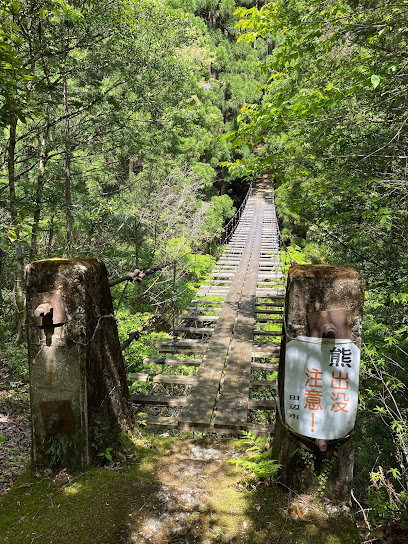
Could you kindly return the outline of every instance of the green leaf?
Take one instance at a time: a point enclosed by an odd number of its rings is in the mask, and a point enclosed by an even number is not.
[[[10,242],[14,242],[17,238],[17,233],[16,235],[15,231],[11,230],[8,234],[8,239],[9,237]]]
[[[378,87],[378,86],[380,82],[380,77],[377,75],[373,74],[371,77],[371,82],[374,90],[375,89]]]
[[[8,250],[10,246],[10,242],[6,239],[2,238],[1,240],[0,238],[0,249],[4,251],[6,251]]]

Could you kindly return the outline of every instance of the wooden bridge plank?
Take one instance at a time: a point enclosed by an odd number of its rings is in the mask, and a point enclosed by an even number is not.
[[[277,371],[279,366],[278,364],[263,363],[257,362],[252,362],[251,365],[252,370],[256,370],[272,372]]]
[[[276,402],[275,400],[253,399],[248,402],[248,409],[253,410],[272,410],[276,408]]]
[[[154,416],[150,416],[145,419],[145,423],[147,427],[152,428],[164,428],[172,430],[173,429],[177,429],[178,425],[178,421],[176,417]]]
[[[264,336],[269,337],[267,336],[273,337],[282,336],[282,332],[280,331],[269,331],[259,330],[255,330],[254,333],[255,336]]]
[[[235,320],[249,262],[254,238],[256,234],[257,221],[252,221],[237,272],[228,291],[216,328],[210,340],[198,372],[198,381],[197,386],[193,388],[188,400],[179,417],[179,428],[186,429],[191,424],[208,428],[210,424],[222,374],[229,348]]]
[[[195,315],[187,314],[185,315],[183,314],[179,316],[179,320],[182,321],[189,321],[206,322],[206,321],[210,322],[214,322],[218,321],[219,317],[218,315],[203,315]]]
[[[275,302],[268,302],[258,301],[256,305],[259,306],[277,306],[281,305],[282,307],[284,304],[285,296],[284,294],[278,294],[280,295],[275,295],[267,297]]]
[[[209,300],[195,299],[190,302],[195,303],[206,305],[215,306],[222,306],[223,302],[223,301],[218,300],[214,301],[215,300]]]
[[[170,366],[200,366],[202,359],[200,358],[195,359],[179,358],[172,358],[160,357],[162,358],[154,357],[148,357],[143,360],[144,365],[152,364],[156,364]]]
[[[190,307],[186,307],[186,310],[190,311],[205,312],[214,312],[219,313],[221,309],[222,308],[208,308],[204,306],[192,306]]]
[[[233,425],[239,427],[245,428],[247,423],[249,388],[251,373],[252,349],[254,322],[255,298],[254,293],[256,289],[258,274],[259,257],[262,235],[262,225],[264,214],[264,204],[263,193],[258,198],[256,213],[256,221],[255,225],[256,231],[251,252],[251,258],[249,264],[240,304],[238,317],[234,332],[234,342],[229,357],[214,424],[221,427]]]
[[[192,334],[201,335],[211,334],[214,332],[214,328],[206,327],[208,328],[184,327],[175,327],[174,329],[174,333],[188,333]]]
[[[193,345],[185,346],[179,346],[174,348],[171,346],[163,346],[158,349],[159,353],[168,354],[172,354],[177,355],[175,354],[188,355],[202,355],[206,348],[207,344],[203,343],[202,345],[198,345],[194,346]]]
[[[250,387],[253,388],[262,388],[275,389],[277,388],[277,384],[276,380],[272,381],[268,380],[252,380],[250,383]]]
[[[256,318],[255,321],[256,323],[273,324],[283,324],[283,319],[275,318],[277,319],[263,318]]]
[[[191,385],[196,384],[197,380],[197,375],[190,376],[163,374],[136,373],[131,373],[129,378],[133,381],[147,382],[158,383],[163,383],[182,384]]]
[[[159,405],[175,407],[176,406],[182,406],[185,404],[187,397],[185,396],[176,396],[154,395],[130,395],[129,397],[131,402],[138,404],[142,404]]]

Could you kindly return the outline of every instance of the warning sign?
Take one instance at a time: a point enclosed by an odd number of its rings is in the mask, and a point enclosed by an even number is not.
[[[321,339],[300,336],[286,344],[284,406],[286,424],[296,433],[313,438],[329,440],[344,438],[354,427],[357,409],[360,357],[360,350],[351,340],[331,339]]]

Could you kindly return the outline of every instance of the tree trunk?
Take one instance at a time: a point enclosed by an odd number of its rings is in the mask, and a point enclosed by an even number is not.
[[[224,179],[222,179],[220,183],[220,194],[221,196],[225,194],[226,194],[228,186],[228,181],[227,181]]]
[[[52,215],[49,222],[49,234],[48,239],[47,248],[46,252],[47,258],[50,258],[52,250],[52,245],[54,234],[54,216]]]
[[[70,257],[72,257],[73,231],[72,199],[71,190],[71,157],[70,134],[70,125],[68,115],[69,111],[68,100],[68,83],[66,75],[64,75],[64,80],[63,84],[64,88],[63,92],[64,96],[64,115],[66,116],[65,123],[65,189],[66,211],[66,254]]]
[[[135,258],[136,268],[139,268],[139,233],[140,223],[135,216],[134,220],[134,224],[135,246]],[[136,298],[136,311],[140,312],[141,304],[141,296],[142,292],[141,285],[138,281],[136,284],[136,289],[137,293]]]
[[[3,304],[2,287],[2,280],[3,262],[4,252],[0,247],[0,315],[1,315],[3,308]]]
[[[21,244],[19,238],[19,234],[17,230],[17,237],[14,244],[16,251],[16,272],[14,284],[14,304],[16,309],[17,333],[15,343],[19,345],[22,341],[25,318],[24,279],[24,256]],[[15,160],[16,138],[17,117],[13,116],[11,120],[8,151],[8,170],[9,192],[10,213],[14,229],[18,225],[17,205],[16,200],[15,183],[16,179],[15,174]]]
[[[47,161],[47,146],[49,131],[49,127],[48,116],[47,118],[46,125],[40,144],[40,149],[39,168],[37,180],[37,187],[35,201],[31,241],[30,256],[30,261],[34,261],[36,259],[38,248],[38,232],[41,215],[43,193],[45,181],[45,168]]]

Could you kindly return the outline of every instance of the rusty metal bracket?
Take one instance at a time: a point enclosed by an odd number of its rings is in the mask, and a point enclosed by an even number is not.
[[[331,458],[335,450],[338,441],[329,441],[316,439],[316,440],[308,437],[304,437],[298,440],[298,446],[305,450],[319,455],[326,458]]]
[[[342,309],[336,309],[317,312],[311,312],[307,314],[307,318],[310,336],[317,338],[329,338],[350,339],[350,332],[347,320],[347,314],[345,309],[341,308]]]
[[[37,294],[32,297],[33,316],[38,327],[48,327],[62,325],[68,321],[62,296],[60,290],[46,292]]]
[[[39,403],[40,409],[46,433],[49,435],[60,433],[71,433],[75,431],[73,416],[71,405],[69,400],[62,401],[52,401]]]

